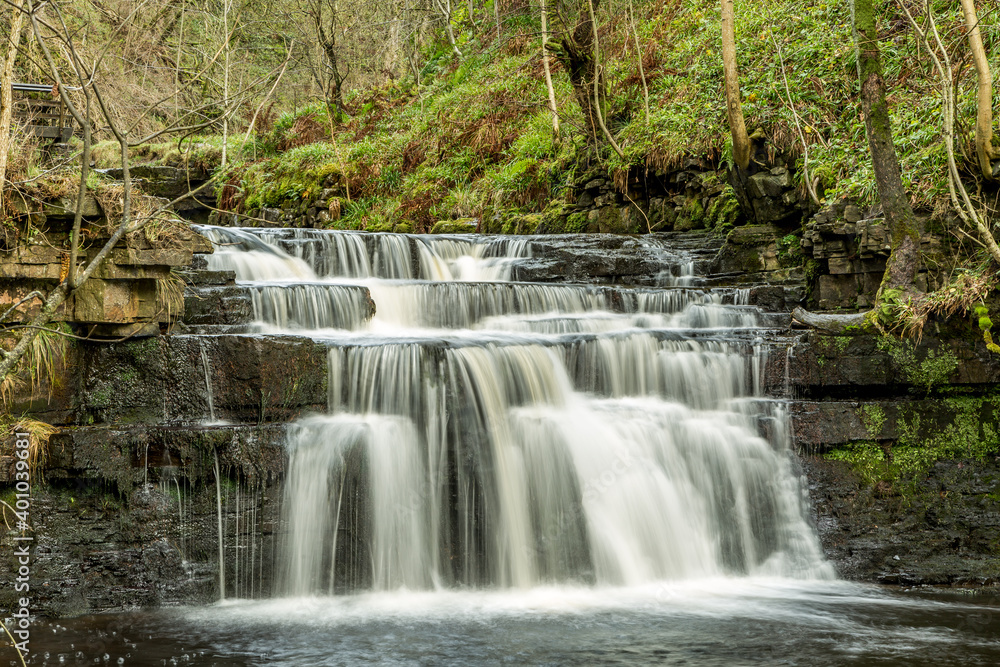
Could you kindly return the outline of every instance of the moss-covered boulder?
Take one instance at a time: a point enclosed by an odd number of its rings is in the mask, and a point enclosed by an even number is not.
[[[538,228],[542,221],[542,214],[514,214],[505,219],[500,233],[511,235],[525,235],[537,233]]]
[[[474,218],[464,218],[456,220],[440,220],[435,223],[429,232],[432,234],[463,234],[476,233],[478,229],[478,220]]]
[[[573,207],[563,199],[553,199],[546,207],[542,213],[542,219],[537,227],[536,232],[540,234],[549,234],[562,233],[570,231],[582,231],[582,227],[576,230],[567,230],[568,220],[573,214]],[[577,221],[579,224],[579,217]]]

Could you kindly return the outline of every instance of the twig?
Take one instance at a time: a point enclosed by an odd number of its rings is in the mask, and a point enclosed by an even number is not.
[[[808,155],[809,151],[808,144],[802,130],[799,118],[793,102],[787,77],[786,70],[780,46],[772,33],[771,38],[777,50],[789,108],[792,114],[796,129],[802,142],[804,151],[803,156],[803,179],[808,193],[816,206],[821,206],[814,184],[809,178],[808,165]]]
[[[109,343],[116,343],[123,342],[132,338],[138,334],[147,325],[154,323],[153,318],[145,322],[136,322],[135,324],[139,325],[134,332],[121,338],[115,339],[94,338],[89,336],[80,336],[41,326],[29,324],[21,324],[0,328],[0,332],[4,332],[21,329],[34,329],[82,341]],[[160,310],[155,317],[164,311]]]
[[[2,322],[19,306],[31,299],[36,297],[43,298],[44,296],[40,291],[34,290],[10,307],[0,318],[0,322]]]

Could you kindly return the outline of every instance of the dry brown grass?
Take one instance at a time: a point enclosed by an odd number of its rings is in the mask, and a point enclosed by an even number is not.
[[[920,340],[924,328],[931,317],[949,318],[954,315],[967,315],[978,305],[983,304],[987,296],[997,287],[998,277],[994,270],[975,272],[961,272],[954,276],[948,284],[937,290],[917,297],[899,305],[898,319],[904,335]]]
[[[228,178],[226,182],[222,187],[219,195],[217,199],[217,205],[220,210],[240,213],[244,212],[244,199],[242,185],[247,166],[243,165],[235,168],[228,173]]]
[[[427,233],[436,221],[435,217],[432,213],[433,209],[444,200],[448,192],[444,187],[436,184],[428,187],[411,196],[403,198],[400,203],[399,212],[402,219],[409,221],[413,224],[414,231],[418,233]]]
[[[15,434],[27,433],[29,444],[27,461],[28,465],[29,479],[36,479],[40,476],[44,465],[48,458],[50,438],[60,430],[58,428],[30,417],[23,417],[13,422],[0,424],[0,433],[2,433],[2,442],[0,442],[0,454],[4,457],[16,457],[16,451]],[[5,522],[9,519],[8,512],[4,512]]]
[[[401,171],[404,175],[412,172],[426,160],[426,152],[422,142],[419,140],[413,140],[403,149]]]
[[[157,302],[165,311],[167,322],[172,324],[179,314],[183,312],[184,304],[184,291],[186,284],[182,277],[172,270],[168,278],[156,280],[156,284]]]
[[[34,394],[40,392],[44,383],[50,397],[52,390],[58,385],[60,373],[64,366],[64,359],[68,339],[54,332],[40,332],[32,340],[26,352],[15,367],[0,383],[0,404],[9,409],[16,395],[26,390]],[[16,345],[18,338],[7,333],[0,341],[0,345],[7,351]]]
[[[315,114],[306,114],[297,118],[292,126],[278,144],[278,151],[285,151],[297,147],[328,140],[329,136],[329,131],[327,126],[319,121]]]

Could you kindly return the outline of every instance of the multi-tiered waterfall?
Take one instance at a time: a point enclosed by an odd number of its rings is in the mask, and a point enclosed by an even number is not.
[[[792,469],[783,403],[763,396],[762,375],[769,347],[760,336],[770,320],[733,288],[701,288],[691,258],[653,237],[641,241],[662,257],[661,288],[512,281],[533,253],[531,238],[438,237],[289,230],[203,228],[217,246],[209,268],[231,270],[250,288],[259,331],[309,336],[329,346],[328,414],[303,418],[289,428],[283,551],[278,561],[280,590],[289,595],[458,587],[528,587],[553,583],[629,585],[653,581],[763,574],[799,578],[830,577],[804,513],[801,490]]]

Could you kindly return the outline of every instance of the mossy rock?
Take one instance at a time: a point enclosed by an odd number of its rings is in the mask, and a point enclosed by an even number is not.
[[[556,199],[549,202],[542,214],[542,220],[535,232],[542,234],[549,234],[562,233],[569,230],[566,229],[572,206],[562,199]]]
[[[598,210],[597,223],[598,229],[601,233],[624,234],[635,234],[639,232],[639,224],[635,216],[642,217],[638,213],[634,213],[629,207],[624,207],[620,208],[612,206],[606,206]]]
[[[468,234],[477,232],[478,222],[475,218],[464,218],[456,220],[440,220],[435,223],[429,232],[432,234]]]
[[[392,230],[394,233],[407,234],[413,233],[413,228],[412,223],[408,222],[400,222],[395,225]]]
[[[687,198],[680,211],[674,224],[675,231],[688,231],[705,227],[708,219],[703,205],[700,199],[694,198]]]
[[[522,235],[535,234],[542,220],[542,214],[525,214],[521,215],[513,215],[505,220],[501,232],[502,234],[511,235]]]
[[[566,233],[581,233],[586,231],[588,221],[587,212],[577,212],[569,215],[566,219],[565,225],[562,231]]]
[[[732,188],[727,186],[723,192],[711,202],[706,213],[710,224],[715,227],[719,227],[727,225],[735,225],[742,214],[742,210],[738,200]]]
[[[366,227],[366,231],[375,232],[390,232],[394,230],[394,223],[390,220],[383,220],[377,222],[371,223]]]
[[[775,242],[784,235],[778,228],[772,225],[746,225],[734,229],[727,235],[727,244],[739,246],[760,246]]]

